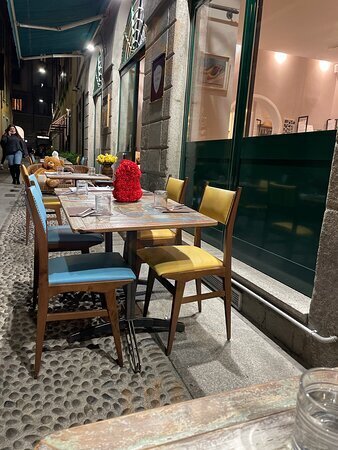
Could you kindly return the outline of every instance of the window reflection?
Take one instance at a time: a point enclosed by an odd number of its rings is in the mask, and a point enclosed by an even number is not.
[[[273,134],[287,134],[332,129],[336,129],[338,114],[338,78],[336,73],[338,69],[338,41],[335,46],[331,38],[336,33],[334,28],[336,23],[333,19],[338,13],[338,2],[334,0],[328,0],[325,11],[303,6],[305,2],[296,2],[292,0],[271,0],[263,2],[263,10],[253,98],[250,123],[249,136],[265,136]],[[325,33],[319,31],[325,29]]]
[[[245,1],[237,0],[218,0],[207,3],[199,8],[196,18],[196,28],[193,66],[192,85],[189,120],[188,141],[192,142],[197,141],[217,140],[230,138],[232,133],[234,103],[236,95],[239,63],[241,48],[241,40],[244,5]]]

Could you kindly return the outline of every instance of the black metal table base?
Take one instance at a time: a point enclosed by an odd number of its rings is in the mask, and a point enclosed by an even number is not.
[[[149,318],[139,317],[141,318],[129,319],[131,320],[123,319],[120,320],[120,330],[126,332],[127,346],[134,372],[140,372],[141,368],[141,364],[136,337],[136,332],[159,332],[168,331],[170,321],[165,319]],[[67,337],[67,342],[72,343],[78,341],[85,341],[94,338],[112,335],[111,325],[108,321],[107,322],[82,330]],[[176,331],[183,332],[186,326],[181,322],[177,323]]]

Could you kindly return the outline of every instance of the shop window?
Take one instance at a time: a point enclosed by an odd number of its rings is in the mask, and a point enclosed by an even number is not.
[[[121,64],[122,66],[136,54],[138,50],[142,47],[145,42],[146,28],[144,21],[144,0],[134,0],[131,7],[125,30],[124,35],[123,47],[122,52],[122,59]]]
[[[13,98],[12,101],[12,109],[18,111],[22,111],[23,107],[23,103],[21,98]]]
[[[263,8],[253,95],[250,116],[250,126],[246,132],[246,136],[261,136],[318,131],[337,128],[338,110],[338,39],[334,40],[336,24],[335,18],[338,13],[338,2],[330,0],[324,10],[304,7],[304,2],[264,0]]]
[[[188,142],[226,139],[231,137],[232,133],[234,105],[237,89],[237,84],[241,47],[241,42],[244,2],[239,0],[223,1],[209,1],[199,8],[196,17],[196,37],[194,51],[191,100],[190,105],[190,116],[188,132]]]

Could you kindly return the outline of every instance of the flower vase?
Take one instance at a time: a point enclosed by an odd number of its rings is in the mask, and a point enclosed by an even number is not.
[[[115,170],[114,164],[102,164],[101,167],[101,174],[104,175],[105,175],[113,179],[114,178],[114,174]]]

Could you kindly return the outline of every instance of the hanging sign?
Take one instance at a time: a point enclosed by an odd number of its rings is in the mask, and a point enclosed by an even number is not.
[[[152,68],[151,91],[151,102],[161,99],[163,96],[164,84],[165,64],[165,60],[166,56],[164,52],[154,60],[152,64]]]

